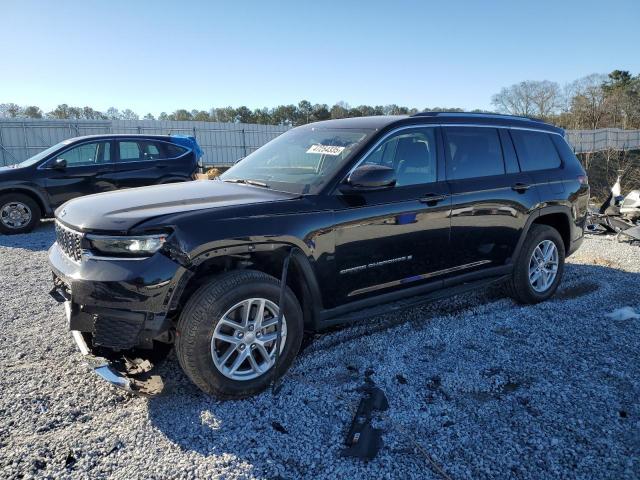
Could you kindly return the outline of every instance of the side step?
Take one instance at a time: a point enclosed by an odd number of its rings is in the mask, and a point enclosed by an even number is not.
[[[425,294],[402,299],[392,302],[354,311],[326,319],[321,322],[321,327],[329,327],[335,325],[354,322],[380,315],[393,313],[428,303],[436,300],[453,296],[504,282],[511,276],[505,275],[499,277],[477,280],[460,284],[455,286],[431,292]]]

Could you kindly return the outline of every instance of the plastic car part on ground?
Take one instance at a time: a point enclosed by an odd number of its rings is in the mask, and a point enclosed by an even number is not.
[[[362,389],[365,396],[361,399],[345,440],[345,443],[348,447],[341,453],[345,456],[355,457],[370,460],[374,458],[383,445],[381,429],[375,428],[371,425],[372,416],[374,411],[382,412],[388,410],[389,406],[388,401],[383,391],[373,385],[367,377],[367,383]]]

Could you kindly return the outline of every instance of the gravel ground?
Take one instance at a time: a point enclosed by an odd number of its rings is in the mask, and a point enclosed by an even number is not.
[[[640,319],[614,320],[604,316],[615,308],[630,306],[640,311],[640,247],[618,243],[612,238],[590,238],[570,261],[561,288],[553,300],[533,307],[520,307],[493,290],[461,296],[317,336],[286,376],[279,397],[266,393],[249,400],[221,403],[206,397],[190,384],[172,357],[163,367],[167,386],[164,395],[151,399],[132,397],[108,387],[83,365],[66,329],[63,309],[47,296],[51,281],[45,254],[54,237],[51,222],[26,236],[0,237],[2,305],[0,312],[0,478],[48,477],[74,478],[440,478],[427,459],[432,458],[451,478],[640,478]],[[388,394],[390,409],[375,420],[385,431],[384,446],[375,460],[366,462],[340,457],[344,435],[360,397],[356,388],[362,384],[366,373]]]

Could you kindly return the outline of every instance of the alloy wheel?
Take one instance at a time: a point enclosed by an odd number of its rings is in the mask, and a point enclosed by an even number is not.
[[[254,379],[266,373],[275,363],[278,305],[264,298],[250,298],[237,303],[228,310],[217,323],[212,336],[211,345],[211,355],[216,368],[225,376],[233,380],[245,381]],[[286,341],[287,329],[286,320],[283,315],[280,346],[280,352],[283,351]]]
[[[552,285],[557,277],[559,256],[557,247],[553,241],[549,240],[542,240],[533,251],[529,264],[529,281],[532,288],[538,293],[542,293],[548,290]]]

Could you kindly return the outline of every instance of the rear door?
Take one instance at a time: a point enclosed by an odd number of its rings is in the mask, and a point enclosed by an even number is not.
[[[46,169],[46,176],[45,185],[52,205],[56,207],[73,198],[80,196],[114,190],[117,188],[111,176],[113,172],[113,143],[110,139],[101,141],[91,141],[76,145],[62,151],[39,168]],[[66,168],[53,168],[53,164],[58,159],[66,160]]]
[[[449,189],[442,175],[438,128],[433,127],[414,127],[399,130],[377,144],[361,163],[379,164],[396,168],[397,186],[386,190],[336,196],[340,206],[336,208],[335,247],[338,298],[332,300],[338,304],[361,299],[429,282],[436,288],[441,285],[442,271],[450,266],[449,243],[449,218],[450,208]]]
[[[443,126],[446,157],[446,173],[452,196],[451,219],[451,248],[456,260],[452,276],[504,265],[511,257],[525,225],[529,210],[539,201],[535,188],[531,188],[532,180],[528,174],[520,172],[514,150],[507,131],[491,127]]]
[[[565,190],[562,172],[562,161],[550,134],[545,132],[519,129],[511,129],[510,132],[522,171],[530,175],[545,202],[551,202],[564,196]]]
[[[117,139],[117,156],[115,166],[115,178],[118,188],[129,188],[185,180],[192,174],[195,167],[189,159],[190,152],[187,148],[166,142],[149,139],[130,139]]]

